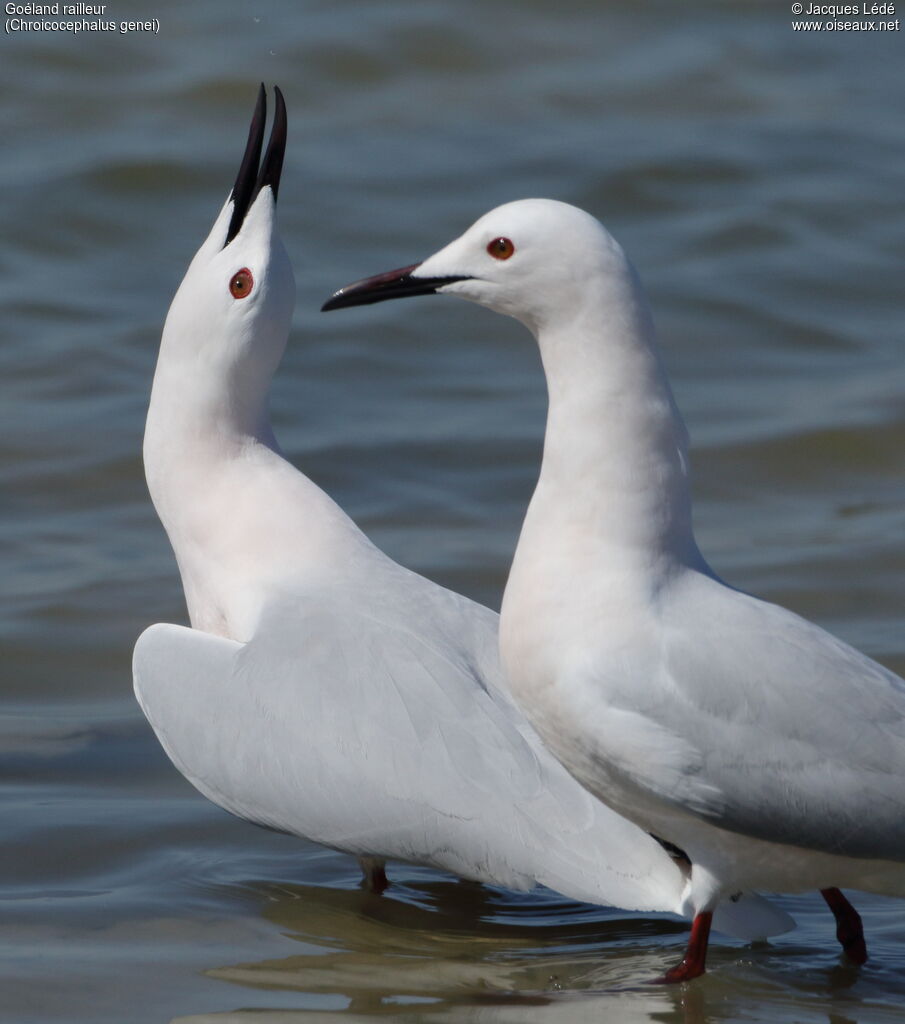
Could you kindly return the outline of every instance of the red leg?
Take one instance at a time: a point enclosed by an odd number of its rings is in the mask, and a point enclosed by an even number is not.
[[[857,964],[864,964],[868,958],[861,918],[857,911],[838,888],[821,889],[821,894],[835,917],[837,925],[836,936],[848,958]]]
[[[691,980],[705,973],[705,963],[713,912],[707,911],[698,913],[694,919],[689,940],[683,960],[676,966],[668,970],[664,976],[657,980],[662,983],[677,983]]]

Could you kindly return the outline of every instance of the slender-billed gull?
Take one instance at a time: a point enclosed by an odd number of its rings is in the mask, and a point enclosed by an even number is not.
[[[292,269],[275,225],[275,206],[286,140],[285,107],[278,89],[271,139],[260,166],[266,106],[262,86],[237,183],[176,293],[165,325],[147,421],[144,455],[150,493],[175,551],[193,628],[158,623],[143,632],[134,651],[134,675],[137,698],[171,760],[204,795],[241,818],[355,854],[375,888],[383,884],[386,858],[429,864],[475,880],[526,890],[541,882],[573,898],[637,909],[683,912],[687,898],[688,869],[651,837],[588,795],[545,749],[506,691],[498,658],[496,614],[399,566],[376,549],[332,500],[282,457],[271,430],[266,403],[271,381],[288,339],[295,289]],[[781,932],[793,924],[786,914],[755,895],[721,907],[723,929],[744,938]]]
[[[541,472],[523,526],[503,601],[500,646],[512,693],[546,743],[576,779],[607,804],[690,856],[694,919],[687,955],[665,980],[685,980],[703,972],[712,909],[727,893],[752,887],[790,892],[819,887],[837,920],[837,934],[850,958],[862,963],[867,955],[859,917],[836,886],[905,896],[905,681],[797,615],[733,589],[716,577],[699,552],[692,530],[686,433],[658,356],[651,317],[636,274],[617,243],[593,217],[571,206],[550,200],[523,200],[492,210],[453,242],[423,262],[344,287],[324,305],[328,309],[435,291],[460,296],[521,320],[538,339],[548,384],[549,406]]]

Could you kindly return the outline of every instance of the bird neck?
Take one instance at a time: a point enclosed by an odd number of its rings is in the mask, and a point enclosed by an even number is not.
[[[279,533],[282,511],[275,500],[254,504],[261,468],[280,462],[268,415],[268,381],[246,381],[244,388],[231,388],[213,372],[199,373],[197,367],[185,366],[162,350],[154,380],[146,424],[143,452],[146,478],[150,495],[176,555],[192,625],[234,639],[246,639],[257,611],[252,581],[278,564],[278,558],[266,548],[267,541]],[[262,522],[262,511],[272,519]]]
[[[332,577],[373,568],[372,547],[353,523],[323,491],[282,457],[268,420],[268,394],[273,368],[245,367],[234,387],[209,364],[201,374],[196,363],[186,363],[162,347],[152,391],[144,439],[144,463],[149,492],[176,556],[193,627],[245,641],[253,632],[266,601],[329,573]]]
[[[269,419],[269,399],[270,375],[246,374],[241,382],[231,380],[229,374],[212,367],[200,374],[197,366],[172,358],[162,349],[154,379],[146,424],[144,454],[149,483],[160,484],[186,474],[195,475],[233,457],[250,445],[261,444],[270,448],[276,447]]]
[[[626,276],[589,293],[585,302],[572,314],[537,331],[548,384],[549,407],[541,473],[526,523],[528,538],[548,546],[552,530],[558,532],[572,556],[580,561],[599,554],[599,562],[618,571],[641,564],[646,568],[679,559],[687,563],[699,561],[691,524],[691,506],[686,460],[687,435],[656,350],[652,320],[634,273],[628,267]]]

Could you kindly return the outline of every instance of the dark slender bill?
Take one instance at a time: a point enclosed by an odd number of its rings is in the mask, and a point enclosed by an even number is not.
[[[276,85],[274,89],[275,103],[275,110],[270,139],[263,160],[252,199],[252,202],[264,187],[269,185],[272,189],[275,201],[277,197],[287,140],[287,118],[285,104],[281,90]]]
[[[391,299],[435,293],[442,286],[468,279],[468,275],[433,277],[413,277],[412,274],[421,264],[414,264],[409,266],[390,271],[352,283],[338,290],[322,305],[322,312],[341,308],[375,303]]]
[[[232,192],[233,210],[224,246],[228,245],[240,231],[249,210],[263,188],[270,185],[276,200],[283,164],[287,139],[287,119],[285,102],[281,90],[274,86],[275,110],[270,137],[264,157],[261,162],[266,116],[266,95],[263,83],[259,91],[256,107],[252,120],[245,152]]]
[[[258,170],[263,142],[266,116],[266,94],[263,82],[260,87],[256,105],[249,131],[246,148],[232,192],[233,210],[224,246],[230,243],[239,231],[252,201]]]

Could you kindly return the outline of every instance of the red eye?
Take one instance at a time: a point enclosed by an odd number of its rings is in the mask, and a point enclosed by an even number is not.
[[[504,237],[500,237],[491,241],[486,247],[489,254],[496,259],[501,260],[505,260],[511,257],[515,251],[515,247],[510,239]]]
[[[253,289],[254,281],[251,271],[247,268],[243,268],[234,274],[229,283],[229,289],[232,296],[236,299],[241,299],[247,297]]]

